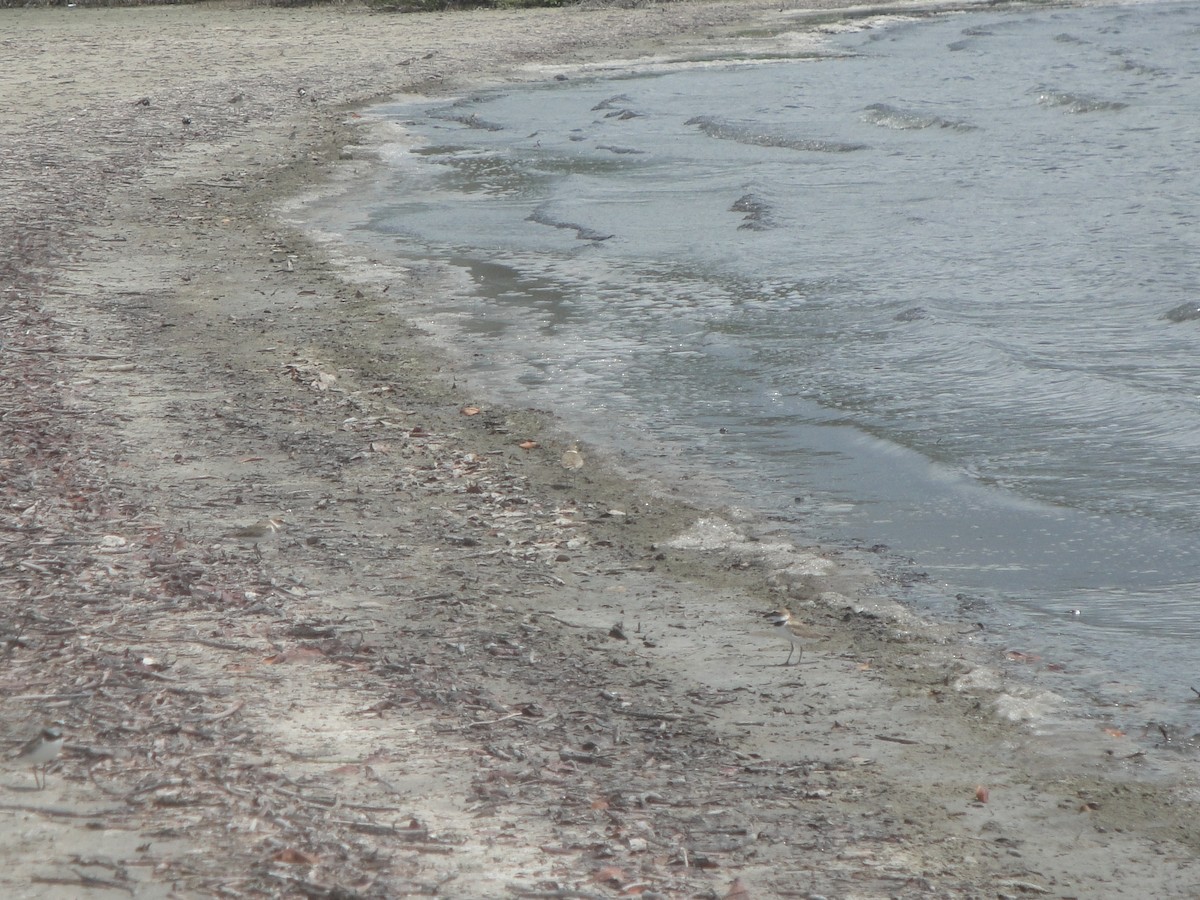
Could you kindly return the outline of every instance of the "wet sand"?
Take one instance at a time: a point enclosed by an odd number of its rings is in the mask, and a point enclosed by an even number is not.
[[[39,792],[28,769],[5,771],[0,821],[3,896],[717,896],[1193,896],[1200,886],[1193,781],[1177,776],[1172,743],[1083,722],[1072,734],[1040,734],[1013,718],[1053,696],[1053,672],[1013,674],[1023,660],[991,658],[967,636],[915,617],[866,555],[781,543],[767,525],[697,505],[678,484],[633,482],[585,445],[582,470],[562,468],[571,440],[545,411],[499,408],[459,390],[446,352],[404,319],[405,304],[436,302],[440,272],[336,257],[278,217],[289,201],[371,162],[363,105],[402,90],[443,94],[485,83],[542,76],[546,67],[688,52],[783,28],[791,12],[752,2],[391,16],[345,7],[286,10],[228,6],[0,11],[6,54],[23,62],[0,73],[4,257],[3,546],[3,736],[15,742],[59,718],[69,741]],[[760,617],[783,604],[829,636],[806,648],[802,666],[781,666],[789,647]]]

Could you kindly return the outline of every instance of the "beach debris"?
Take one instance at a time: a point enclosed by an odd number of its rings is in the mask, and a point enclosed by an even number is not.
[[[902,737],[883,734],[876,734],[875,737],[878,740],[905,745],[918,745],[922,742],[916,740]]]
[[[593,880],[600,884],[606,885],[618,889],[622,888],[629,877],[625,871],[616,866],[606,865],[593,873]]]
[[[1014,879],[1004,879],[997,882],[999,886],[1008,888],[1019,891],[1023,893],[1042,894],[1051,894],[1050,890],[1042,886],[1032,882]]]
[[[306,359],[301,359],[290,363],[284,364],[283,369],[292,379],[309,387],[314,390],[323,392],[328,390],[337,382],[337,375],[324,370],[314,361]]]
[[[128,540],[121,535],[106,534],[101,539],[96,548],[100,553],[121,553],[128,552],[130,549]]]
[[[297,850],[293,848],[285,848],[273,854],[272,859],[275,862],[287,865],[313,866],[319,862],[319,858],[313,854]]]
[[[1041,657],[1035,654],[1029,653],[1014,649],[1009,651],[1005,654],[1007,659],[1017,662],[1028,664],[1035,664],[1041,661]]]

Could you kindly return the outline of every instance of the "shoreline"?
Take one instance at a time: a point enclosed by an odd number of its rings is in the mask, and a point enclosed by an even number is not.
[[[976,589],[927,579],[919,564],[870,537],[831,536],[832,529],[811,515],[786,521],[787,510],[742,503],[718,471],[692,468],[680,473],[679,461],[662,444],[638,443],[638,437],[606,422],[569,420],[551,400],[540,399],[540,405],[551,407],[550,424],[564,446],[582,438],[591,463],[598,449],[605,468],[634,484],[649,484],[702,510],[716,511],[740,527],[781,540],[785,531],[798,544],[835,552],[859,566],[860,593],[871,585],[926,582],[922,596],[902,599],[903,589],[888,590],[911,623],[924,619],[931,633],[970,635],[973,665],[999,670],[1006,660],[1018,663],[1002,676],[1017,683],[1004,703],[1003,718],[1043,732],[1072,733],[1095,720],[1109,719],[1106,727],[1129,729],[1159,720],[1175,731],[1174,709],[1148,702],[1154,693],[1142,682],[1136,699],[1131,687],[1120,712],[1091,692],[1089,676],[1075,671],[1079,657],[1067,659],[977,620],[978,613],[953,613],[954,592]],[[324,183],[276,205],[278,216],[310,238],[347,281],[377,291],[406,280],[411,266],[421,270],[423,279],[443,278],[432,296],[470,295],[475,289],[467,276],[434,260],[387,261],[389,236],[377,232],[364,241],[353,233],[370,226],[362,210],[377,210],[381,194],[366,187],[377,175],[387,176],[396,161],[413,150],[405,126],[427,104],[477,103],[481,92],[507,93],[510,84],[559,80],[616,79],[647,72],[662,73],[723,60],[749,65],[818,53],[824,31],[855,27],[848,24],[814,27],[811,39],[777,23],[775,28],[746,29],[725,40],[709,33],[704,42],[680,40],[641,58],[633,54],[574,66],[567,64],[529,66],[503,84],[488,83],[452,92],[405,93],[357,110],[346,146],[331,176]],[[454,383],[475,403],[482,397],[497,405],[522,407],[520,386],[487,384],[491,368],[475,369],[471,357],[486,354],[492,334],[475,340],[455,323],[465,314],[460,304],[444,310],[433,299],[388,310],[403,327],[416,325],[450,361]],[[1011,671],[1023,666],[1057,672],[1057,686],[1033,674],[1027,680]],[[786,570],[773,575],[772,590],[785,595]],[[868,30],[882,17],[860,7]]]
[[[44,794],[14,794],[0,825],[12,864],[0,879],[7,896],[78,896],[72,853],[126,862],[86,868],[136,896],[239,894],[512,896],[638,893],[648,896],[726,895],[740,881],[752,896],[985,894],[1118,895],[1133,883],[1152,896],[1180,895],[1198,881],[1188,784],[1147,779],[1157,753],[1102,732],[1071,761],[1053,741],[1000,722],[982,706],[1008,686],[960,655],[949,632],[922,634],[899,606],[875,607],[862,572],[831,549],[773,546],[768,532],[744,539],[670,491],[648,492],[599,465],[570,479],[557,462],[570,439],[542,412],[494,408],[456,390],[452,373],[416,329],[382,336],[375,323],[439,286],[431,271],[357,284],[270,213],[277,201],[329,178],[356,129],[344,120],[365,102],[403,89],[465,87],[565,53],[581,63],[685,35],[776,21],[765,2],[645,8],[379,17],[346,8],[73,10],[16,11],[30,67],[5,87],[0,133],[23,149],[7,176],[18,200],[0,225],[22,251],[4,335],[15,391],[28,400],[16,446],[44,448],[6,462],[15,550],[3,582],[12,633],[3,736],[17,739],[39,718],[63,717],[69,742]],[[794,571],[793,607],[831,635],[790,670],[779,667],[786,644],[759,629],[755,616],[783,594],[771,567]],[[63,434],[50,441],[30,410],[38,397]],[[249,537],[245,523],[280,522]],[[49,468],[55,444],[71,461]],[[122,74],[119,58],[146,63]]]

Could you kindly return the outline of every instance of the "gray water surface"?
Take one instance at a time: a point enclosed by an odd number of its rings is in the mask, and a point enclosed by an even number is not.
[[[404,126],[407,144],[389,167],[332,204],[308,210],[316,226],[400,259],[436,260],[459,269],[472,286],[440,312],[477,354],[476,375],[500,399],[552,408],[591,440],[647,453],[677,469],[708,472],[738,502],[791,524],[800,536],[884,544],[930,577],[908,599],[941,614],[983,621],[1001,644],[1037,653],[1064,666],[1063,691],[1077,691],[1098,709],[1129,706],[1131,716],[1185,717],[1190,683],[1200,683],[1200,270],[1200,6],[1193,2],[1060,10],[973,13],[887,23],[828,38],[820,54],[801,59],[699,65],[485,92],[450,102],[393,103],[383,111]]]

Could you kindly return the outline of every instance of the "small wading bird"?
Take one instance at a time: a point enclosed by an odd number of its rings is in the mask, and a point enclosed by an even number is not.
[[[563,468],[572,473],[572,485],[574,485],[575,479],[579,471],[583,468],[585,460],[577,445],[573,445],[570,449],[566,450],[562,455],[560,461]]]
[[[228,537],[238,543],[252,548],[257,556],[261,559],[262,555],[259,544],[272,538],[282,530],[286,523],[280,518],[270,518],[253,524],[241,526],[228,533]]]
[[[258,542],[271,537],[281,531],[286,522],[279,518],[269,518],[259,522],[238,527],[229,532],[230,537],[243,542]]]
[[[45,789],[46,768],[60,755],[64,742],[62,730],[57,724],[43,728],[40,733],[25,744],[13,758],[13,764],[22,767],[28,766],[34,771],[35,783],[39,789]],[[38,779],[39,767],[41,771],[41,780]]]
[[[790,643],[788,659],[782,665],[788,665],[794,652],[798,652],[796,665],[800,664],[804,645],[828,636],[822,632],[794,621],[790,609],[782,607],[765,615],[767,622],[772,626],[772,630],[778,633]]]

